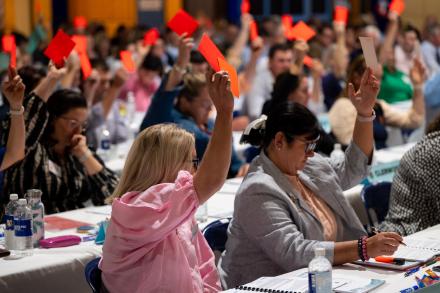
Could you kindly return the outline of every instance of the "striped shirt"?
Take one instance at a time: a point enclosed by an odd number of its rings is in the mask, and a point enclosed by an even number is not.
[[[68,152],[63,159],[54,152],[53,146],[46,141],[43,135],[48,125],[49,115],[45,102],[35,95],[31,94],[24,102],[25,111],[24,116],[26,128],[26,154],[24,159],[10,168],[5,172],[3,204],[7,203],[7,196],[11,193],[17,193],[22,198],[28,189],[36,188],[43,192],[42,199],[47,214],[82,208],[84,202],[90,199],[94,205],[103,205],[105,198],[111,195],[118,181],[117,176],[110,170],[105,167],[101,159],[93,152],[94,156],[104,167],[98,174],[88,175],[85,168],[76,157]]]

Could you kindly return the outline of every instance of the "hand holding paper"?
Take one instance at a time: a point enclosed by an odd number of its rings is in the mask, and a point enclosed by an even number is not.
[[[335,7],[334,22],[338,23],[342,23],[345,25],[347,24],[349,12],[348,7],[342,6],[337,6]]]
[[[149,46],[155,45],[156,41],[159,39],[160,35],[160,34],[157,28],[152,28],[145,33],[144,38],[144,45]]]
[[[130,51],[121,51],[120,53],[120,57],[124,67],[127,71],[127,72],[132,73],[136,71],[136,66],[133,60],[132,55]]]
[[[209,37],[207,34],[203,34],[198,49],[200,52],[205,58],[210,65],[214,70],[216,72],[220,71],[220,67],[218,63],[218,58],[225,59],[225,58],[217,47]]]
[[[63,67],[64,63],[64,60],[68,57],[75,46],[75,42],[73,42],[71,38],[60,29],[50,43],[44,52],[45,55],[54,62],[55,66],[59,68]]]
[[[313,38],[316,34],[316,32],[310,27],[302,21],[300,21],[293,27],[292,28],[290,33],[292,38],[294,38],[298,40],[303,40],[307,42],[308,41]]]
[[[230,82],[230,89],[235,98],[239,98],[240,94],[239,91],[239,87],[238,76],[236,71],[234,67],[228,63],[227,62],[227,61],[221,58],[217,58],[219,66],[221,70],[226,72],[229,74]]]

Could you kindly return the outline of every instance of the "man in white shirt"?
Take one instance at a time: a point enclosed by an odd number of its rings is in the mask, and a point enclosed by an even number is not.
[[[399,43],[395,48],[395,65],[397,69],[408,75],[413,65],[413,59],[419,59],[425,67],[423,57],[420,46],[420,35],[416,28],[410,25],[407,25],[404,30],[401,39]]]
[[[251,121],[259,117],[261,113],[264,103],[271,98],[271,93],[273,89],[273,85],[275,80],[278,75],[286,71],[291,67],[293,60],[293,53],[291,47],[285,44],[278,44],[271,47],[269,51],[269,58],[267,62],[262,61],[257,68],[257,73],[253,83],[252,88],[246,97],[243,106],[243,114],[249,116]]]
[[[422,51],[425,63],[427,66],[429,77],[440,71],[440,25],[437,24],[429,28],[428,33],[428,40],[424,41],[422,45]]]

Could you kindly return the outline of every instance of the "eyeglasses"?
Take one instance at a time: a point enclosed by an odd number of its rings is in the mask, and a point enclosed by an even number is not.
[[[305,153],[315,152],[313,151],[315,150],[320,138],[320,135],[318,135],[318,137],[312,141],[309,141],[298,138],[294,138],[305,143]]]
[[[68,124],[69,128],[74,129],[81,127],[80,128],[80,129],[85,130],[87,129],[88,125],[87,121],[82,123],[81,124],[78,120],[61,116],[57,117],[60,118],[68,122]]]
[[[194,169],[197,170],[200,162],[199,158],[194,158],[196,159],[192,159],[191,162],[193,166]]]

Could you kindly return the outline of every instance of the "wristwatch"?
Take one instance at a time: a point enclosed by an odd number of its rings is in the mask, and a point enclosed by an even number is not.
[[[376,118],[376,114],[373,108],[372,113],[370,117],[361,116],[360,114],[357,114],[357,120],[360,122],[371,122]]]
[[[9,111],[10,115],[17,116],[19,116],[23,114],[24,112],[24,108],[22,105],[21,108],[18,110],[13,110],[11,107]]]

